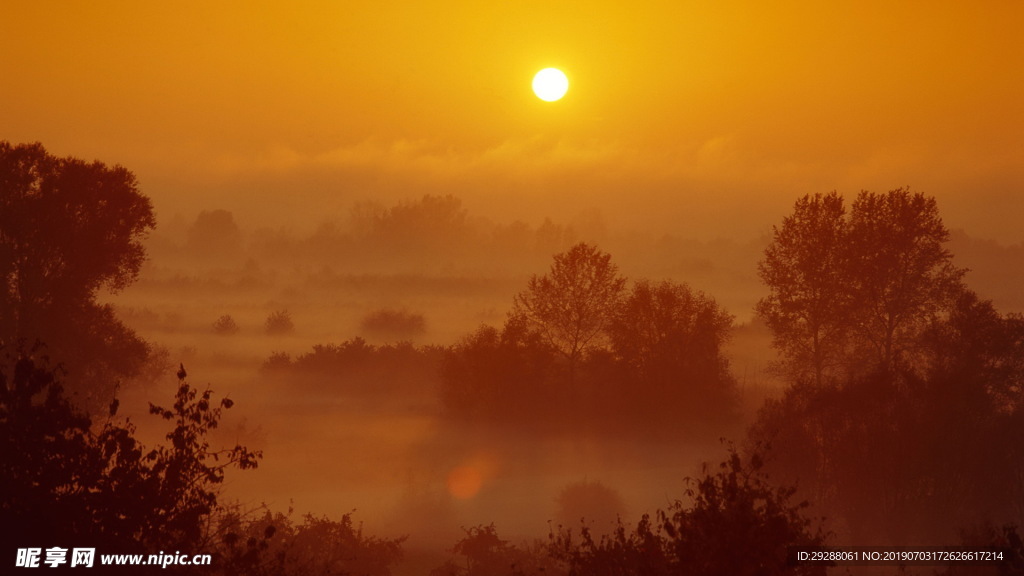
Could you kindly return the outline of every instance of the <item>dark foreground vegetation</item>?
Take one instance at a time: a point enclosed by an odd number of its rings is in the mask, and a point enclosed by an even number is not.
[[[499,326],[485,324],[453,345],[372,344],[360,338],[315,346],[308,354],[272,354],[260,374],[284,395],[309,397],[320,403],[339,398],[428,414],[456,431],[515,430],[536,437],[582,435],[641,443],[724,436],[743,439],[727,446],[720,465],[707,466],[662,508],[618,520],[607,534],[573,517],[550,527],[548,537],[519,543],[502,540],[494,523],[469,527],[432,569],[431,575],[578,574],[824,574],[825,568],[787,563],[788,546],[829,544],[972,544],[1022,549],[1016,526],[1024,515],[1024,317],[1003,313],[968,287],[947,246],[949,236],[933,198],[901,188],[887,193],[862,193],[849,205],[836,193],[805,196],[775,231],[758,270],[768,292],[756,307],[780,355],[774,370],[788,385],[779,397],[768,400],[743,435],[738,388],[723,350],[734,320],[714,298],[681,282],[624,277],[610,255],[585,242],[556,254],[547,272],[527,279]],[[222,490],[227,474],[257,467],[263,454],[243,445],[215,446],[214,433],[234,401],[191,386],[181,363],[174,398],[153,398],[149,417],[166,425],[162,441],[145,447],[132,420],[119,415],[118,384],[166,360],[96,299],[101,290],[120,290],[136,279],[145,256],[141,241],[155,224],[151,206],[126,169],[49,156],[40,145],[14,146],[0,141],[0,509],[6,558],[25,547],[96,547],[100,553],[152,553],[172,550],[213,554],[212,566],[174,569],[196,574],[392,574],[411,541],[367,535],[351,513],[336,519],[231,502]],[[413,205],[390,211],[368,210],[363,221],[382,246],[415,232],[421,222]],[[424,317],[401,309],[381,309],[362,318],[367,331],[412,338],[424,334]],[[208,213],[192,241],[231,232],[229,215]],[[262,328],[278,337],[295,330],[289,311],[278,308]],[[223,338],[239,332],[236,319],[225,314],[205,329]],[[423,205],[447,217],[436,225],[466,224],[448,202]],[[989,573],[1013,573],[1021,567],[1009,561]]]

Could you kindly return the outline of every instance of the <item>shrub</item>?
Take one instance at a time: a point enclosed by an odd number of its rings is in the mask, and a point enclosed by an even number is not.
[[[239,327],[231,315],[226,314],[219,317],[213,324],[213,332],[220,335],[231,335],[235,334],[239,331]]]
[[[280,310],[272,313],[267,317],[265,324],[266,333],[271,335],[286,334],[294,332],[294,323],[288,310]]]

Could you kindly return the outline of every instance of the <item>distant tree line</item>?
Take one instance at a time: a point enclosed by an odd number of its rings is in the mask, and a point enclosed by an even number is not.
[[[157,236],[153,248],[163,259],[184,258],[193,264],[222,264],[232,261],[245,262],[247,258],[262,262],[293,264],[297,261],[331,262],[394,274],[398,270],[419,270],[428,262],[432,269],[437,262],[462,268],[468,260],[487,267],[495,261],[507,265],[510,260],[533,263],[576,242],[580,234],[570,226],[557,224],[548,219],[535,226],[519,221],[508,224],[499,224],[472,217],[464,206],[462,200],[454,196],[428,194],[387,206],[374,202],[355,203],[346,220],[325,222],[308,234],[300,235],[288,229],[274,229],[263,227],[244,232],[230,210],[219,209],[201,211],[191,223],[181,223],[177,234]]]

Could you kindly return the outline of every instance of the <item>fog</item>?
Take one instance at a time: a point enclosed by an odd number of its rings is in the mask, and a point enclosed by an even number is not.
[[[148,241],[149,258],[136,284],[109,299],[123,320],[159,351],[145,376],[122,387],[122,402],[146,439],[160,440],[145,414],[148,402],[172,396],[177,383],[172,373],[183,363],[195,385],[208,385],[238,403],[212,441],[261,449],[265,458],[257,470],[230,474],[223,497],[240,505],[339,516],[352,510],[373,534],[408,537],[405,560],[396,573],[420,573],[443,562],[464,528],[494,523],[512,543],[545,537],[559,525],[577,526],[582,518],[597,533],[612,530],[616,516],[630,522],[677,499],[706,463],[720,460],[724,438],[738,442],[766,398],[779,396],[784,385],[768,367],[776,357],[768,330],[752,315],[755,302],[765,294],[756,271],[769,237],[748,241],[705,241],[629,228],[594,210],[567,223],[546,219],[499,221],[474,215],[455,197],[424,196],[391,204],[354,204],[345,218],[330,218],[309,232],[289,223],[237,219],[230,207],[216,207],[163,221]],[[565,417],[571,425],[553,430],[531,423],[463,422],[446,417],[439,394],[441,348],[459,343],[483,324],[500,328],[530,275],[547,273],[553,255],[582,240],[607,251],[628,279],[676,280],[712,296],[737,319],[725,349],[739,393],[739,420],[677,432]],[[1024,300],[1014,287],[1024,281],[1022,247],[978,240],[958,230],[951,244],[958,265],[970,267],[970,284],[1006,312],[1024,311]],[[292,322],[276,332],[268,327],[268,317],[276,313]],[[570,506],[572,486],[592,489]],[[230,328],[217,324],[230,315]]]
[[[215,551],[223,574],[359,573],[491,576],[524,559],[499,543],[543,542],[524,557],[562,563],[543,573],[594,573],[605,544],[555,546],[571,527],[576,538],[620,528],[619,552],[663,560],[662,573],[700,573],[702,558],[722,573],[750,570],[729,563],[738,544],[773,551],[743,558],[760,566],[794,544],[1018,544],[1024,513],[1024,234],[1023,2],[910,4],[607,2],[295,2],[242,5],[188,1],[166,4],[100,0],[86,3],[9,2],[0,24],[0,205],[0,450],[0,529],[17,524],[22,547],[79,546],[70,538],[104,537],[110,553],[193,546]],[[261,449],[259,466],[214,459],[202,444],[166,436],[175,425],[218,446]],[[534,73],[551,66],[567,74],[570,90],[557,102],[540,101],[529,87]],[[489,568],[452,546],[494,525],[499,559]],[[380,565],[354,567],[332,544],[346,540]],[[305,513],[331,518],[302,537],[297,527]],[[231,402],[177,397],[208,386]]]

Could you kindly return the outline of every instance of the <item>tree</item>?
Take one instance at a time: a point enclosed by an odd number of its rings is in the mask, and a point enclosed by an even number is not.
[[[785,358],[784,371],[796,378],[811,376],[819,386],[840,360],[845,345],[851,296],[845,284],[845,243],[847,239],[845,213],[842,197],[833,192],[826,195],[805,196],[797,201],[792,215],[785,218],[781,227],[773,227],[773,239],[758,267],[760,277],[770,290],[770,294],[758,302],[757,311],[772,332],[775,345]]]
[[[951,252],[943,246],[950,236],[940,217],[935,199],[901,188],[884,194],[860,193],[852,206],[849,222],[848,245],[851,249],[845,279],[852,293],[852,302],[856,315],[853,331],[872,348],[878,365],[888,368],[901,361],[912,361],[905,356],[913,352],[920,335],[939,314],[950,309],[956,297],[963,289],[961,281],[965,271],[953,265]]]
[[[800,383],[787,390],[781,399],[766,402],[749,434],[754,442],[771,442],[773,449],[769,467],[774,477],[798,483],[829,515],[840,519],[852,540],[870,544],[907,544],[924,541],[949,541],[960,530],[985,522],[1004,523],[1019,520],[1024,509],[1024,459],[1024,412],[1020,397],[1024,380],[1024,319],[999,314],[990,304],[967,290],[956,301],[946,317],[928,327],[913,345],[921,351],[923,367],[877,367],[873,372],[848,376],[826,387]]]
[[[224,335],[234,335],[239,331],[239,327],[233,317],[229,313],[221,316],[213,323],[212,327],[215,334]]]
[[[265,321],[265,332],[269,335],[279,335],[294,333],[295,326],[290,313],[286,310],[280,310],[270,313]]]
[[[103,288],[115,293],[134,282],[146,257],[142,241],[156,223],[150,201],[138,191],[136,176],[121,166],[108,167],[102,163],[50,156],[40,143],[14,146],[0,140],[0,346],[12,350],[21,342],[46,341],[49,355],[64,362],[69,371],[68,382],[84,395],[83,387],[108,387],[103,390],[90,390],[96,398],[89,406],[94,408],[109,400],[116,379],[130,376],[140,368],[149,350],[144,342],[114,317],[112,307],[97,304],[96,295]]]
[[[369,336],[381,339],[397,341],[410,341],[423,335],[426,330],[426,321],[423,315],[402,309],[381,308],[366,315],[360,323],[361,330]]]
[[[421,256],[448,257],[472,244],[472,228],[461,200],[451,195],[437,196],[428,194],[417,200],[403,201],[389,208],[373,203],[357,204],[352,211],[352,226],[358,237],[368,240],[370,245],[383,251],[383,256],[417,255]]]
[[[584,480],[570,483],[562,488],[555,500],[556,506],[554,521],[562,525],[568,525],[579,522],[584,521],[600,529],[609,528],[615,524],[616,519],[624,515],[626,507],[625,502],[620,493],[616,490],[596,481]]]
[[[187,247],[193,254],[207,258],[219,256],[234,256],[240,254],[242,247],[242,235],[232,213],[222,209],[210,211],[203,211],[199,213],[195,221],[188,230]]]
[[[568,360],[571,373],[587,351],[592,349],[604,340],[622,296],[626,280],[618,274],[618,269],[611,261],[611,256],[586,243],[579,243],[566,252],[554,256],[554,261],[548,274],[541,276],[533,275],[528,282],[527,288],[515,296],[511,319],[538,333]]]
[[[609,331],[613,353],[626,367],[626,371],[657,402],[663,407],[668,399],[685,399],[703,414],[719,414],[731,407],[734,382],[722,350],[732,327],[733,316],[717,304],[714,299],[683,284],[667,281],[655,284],[642,279],[635,284],[616,312]]]
[[[440,397],[446,416],[457,420],[512,421],[534,425],[564,419],[565,398],[554,377],[559,356],[535,334],[522,331],[517,324],[507,324],[502,331],[490,326],[483,326],[446,351],[439,371],[441,379]]]
[[[182,376],[172,409],[152,406],[150,411],[175,425],[166,437],[171,444],[148,450],[137,440],[135,428],[130,422],[116,423],[117,401],[110,405],[106,421],[100,425],[71,405],[64,395],[58,374],[24,354],[7,367],[0,366],[0,469],[0,526],[17,527],[17,534],[8,534],[7,545],[39,546],[41,542],[72,542],[85,546],[95,545],[127,553],[151,553],[155,550],[202,550],[207,544],[206,522],[217,508],[218,489],[228,468],[253,469],[262,455],[239,445],[225,450],[212,450],[206,437],[221,421],[222,411],[234,405],[229,398],[215,403],[210,390],[201,392],[190,387]]]
[[[882,194],[861,191],[847,216],[842,197],[834,193],[804,197],[797,201],[793,214],[774,230],[773,240],[759,265],[759,274],[771,292],[756,307],[773,333],[775,344],[783,355],[786,371],[794,378],[811,377],[818,386],[853,366],[893,369],[897,363],[913,364],[919,359],[913,345],[924,329],[950,307],[957,293],[961,291],[964,271],[952,265],[952,254],[942,246],[950,237],[942,222],[934,199],[902,188]]]

